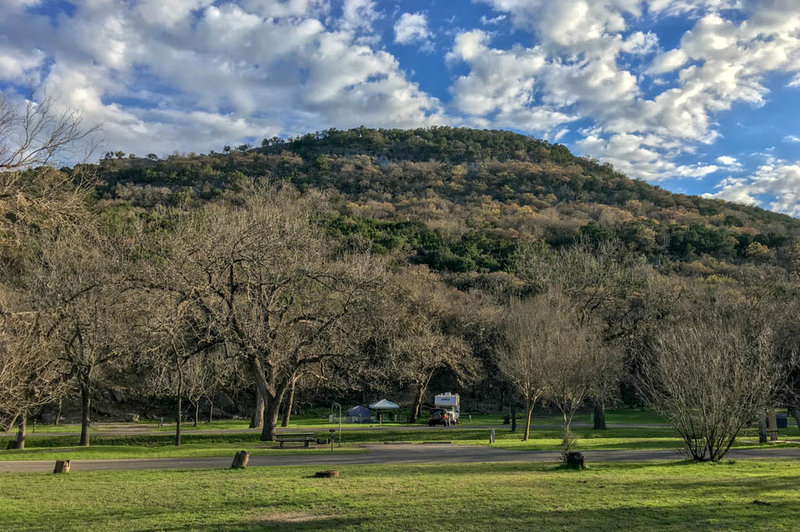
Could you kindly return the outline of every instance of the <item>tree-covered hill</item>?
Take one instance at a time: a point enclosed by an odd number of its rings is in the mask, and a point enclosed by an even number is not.
[[[740,265],[757,265],[762,272],[779,276],[795,273],[798,266],[800,221],[787,216],[753,207],[673,193],[620,174],[610,165],[572,155],[566,147],[509,132],[438,127],[412,130],[354,129],[346,131],[330,130],[289,139],[265,139],[260,147],[226,147],[222,153],[174,155],[162,160],[109,153],[99,166],[98,197],[102,206],[125,204],[135,208],[197,204],[259,180],[286,182],[302,190],[320,189],[329,193],[337,214],[324,222],[330,230],[357,240],[369,240],[378,252],[405,250],[416,260],[437,269],[457,272],[512,270],[511,258],[519,246],[542,242],[555,249],[580,239],[592,242],[619,241],[630,252],[654,264],[689,274],[733,274]]]

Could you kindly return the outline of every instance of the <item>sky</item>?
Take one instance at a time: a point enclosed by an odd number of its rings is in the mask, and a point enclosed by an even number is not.
[[[621,172],[677,192],[710,196],[754,205],[800,217],[800,0],[262,0],[0,0],[0,89],[19,96],[47,94],[64,106],[82,111],[85,123],[102,123],[106,149],[141,155],[218,151],[224,146],[332,128],[459,126],[506,129],[564,144],[577,154],[612,163]]]

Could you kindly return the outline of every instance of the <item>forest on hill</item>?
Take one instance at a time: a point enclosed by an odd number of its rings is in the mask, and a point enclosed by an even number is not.
[[[519,247],[539,242],[554,250],[584,239],[596,244],[614,242],[654,265],[688,275],[723,275],[736,278],[753,274],[745,266],[757,266],[759,274],[779,278],[796,273],[800,221],[778,213],[712,199],[675,194],[618,173],[610,165],[573,155],[563,146],[508,132],[439,127],[414,130],[380,130],[361,128],[345,131],[331,130],[290,139],[264,139],[261,147],[225,147],[221,153],[174,155],[162,160],[109,152],[99,165],[98,197],[103,205],[120,205],[145,209],[196,205],[258,182],[288,183],[302,191],[314,189],[328,193],[335,211],[326,222],[330,230],[350,238],[370,240],[377,252],[405,251],[439,272],[511,272],[511,258]]]
[[[389,394],[408,406],[412,420],[422,415],[433,390],[457,390],[473,412],[524,408],[528,422],[535,406],[562,412],[566,431],[577,409],[593,407],[600,426],[605,406],[649,404],[699,439],[700,459],[720,459],[740,428],[769,406],[793,407],[800,423],[800,367],[797,363],[800,255],[800,221],[757,208],[674,194],[620,174],[610,166],[572,155],[565,147],[507,132],[463,129],[357,130],[332,130],[291,139],[265,139],[260,146],[224,147],[220,153],[141,157],[109,151],[101,161],[58,170],[45,164],[7,164],[0,178],[0,426],[24,425],[28,416],[52,419],[71,407],[80,413],[83,443],[88,445],[90,418],[133,411],[149,417],[171,410],[178,416],[252,416],[267,441],[299,406],[365,401]],[[695,419],[694,403],[716,408],[708,419]],[[718,438],[719,420],[727,419],[723,436]]]

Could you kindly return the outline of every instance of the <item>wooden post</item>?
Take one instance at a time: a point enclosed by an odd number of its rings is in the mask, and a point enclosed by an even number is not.
[[[55,464],[54,474],[70,473],[70,460],[57,460]]]
[[[245,469],[249,461],[249,452],[243,450],[236,453],[233,460],[231,467],[233,469]]]

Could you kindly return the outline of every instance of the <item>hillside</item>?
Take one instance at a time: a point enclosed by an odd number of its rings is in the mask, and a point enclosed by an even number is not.
[[[198,204],[261,179],[288,182],[302,190],[319,189],[330,193],[337,214],[324,222],[330,230],[357,239],[368,238],[379,252],[405,250],[416,260],[439,270],[459,272],[510,270],[514,249],[528,242],[541,241],[556,249],[580,238],[593,242],[620,241],[626,249],[659,267],[687,274],[724,273],[735,277],[740,266],[757,265],[763,275],[782,277],[795,272],[800,220],[754,207],[672,193],[618,173],[612,166],[572,155],[566,147],[508,132],[439,127],[413,130],[380,130],[361,128],[345,131],[331,130],[290,139],[265,139],[260,147],[243,146],[205,155],[173,155],[164,160],[108,155],[99,165],[98,197],[102,206],[126,205],[136,208]]]

